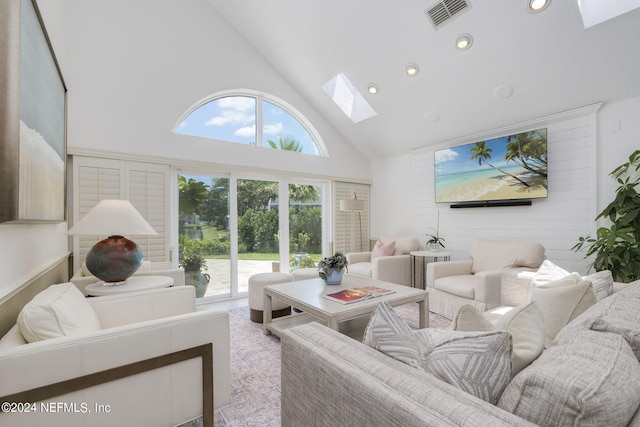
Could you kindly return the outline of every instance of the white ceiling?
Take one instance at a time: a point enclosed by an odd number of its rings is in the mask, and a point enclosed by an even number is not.
[[[228,22],[233,26],[360,151],[371,158],[402,154],[412,149],[491,130],[598,102],[614,101],[640,96],[640,10],[635,10],[585,29],[576,0],[554,0],[541,14],[528,13],[527,0],[468,0],[472,7],[435,31],[423,11],[437,2],[433,0],[319,0],[311,1],[289,0],[209,0]],[[322,90],[321,86],[342,71],[379,114],[354,125]],[[455,36],[468,32],[475,39],[469,51],[455,51]],[[415,77],[407,77],[403,71],[407,63],[417,63],[421,72]],[[496,97],[493,92],[505,86],[513,88],[513,95],[507,98]],[[369,95],[365,89],[371,81],[380,87],[379,95]],[[436,113],[438,121],[426,120]]]

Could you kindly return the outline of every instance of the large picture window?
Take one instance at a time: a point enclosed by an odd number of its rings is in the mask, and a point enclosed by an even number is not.
[[[326,151],[318,134],[308,122],[290,106],[282,101],[264,95],[226,93],[204,99],[186,112],[174,130],[177,133],[224,141],[321,156],[326,156]]]

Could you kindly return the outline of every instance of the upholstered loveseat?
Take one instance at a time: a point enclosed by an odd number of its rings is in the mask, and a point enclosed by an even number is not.
[[[426,271],[426,286],[429,293],[429,300],[430,310],[451,320],[463,305],[469,304],[481,311],[485,311],[501,306],[501,276],[507,270],[534,271],[544,262],[545,248],[537,242],[512,240],[476,240],[469,251],[470,259],[428,263]]]
[[[0,426],[171,426],[186,422],[203,414],[203,406],[207,411],[205,425],[212,425],[214,409],[228,404],[230,399],[230,351],[229,320],[227,311],[196,311],[194,287],[185,286],[86,299],[71,282],[50,286],[24,307],[15,325],[0,341],[0,401],[33,403],[28,414],[22,405],[0,414]]]
[[[420,249],[420,243],[416,238],[406,237],[384,236],[379,238],[373,251],[347,253],[346,256],[348,263],[348,273],[383,281],[410,286],[410,259],[409,252]],[[388,247],[391,250],[387,254],[382,250],[376,250],[384,247]]]
[[[326,426],[342,425],[357,426],[529,426],[536,425],[549,426],[570,425],[615,426],[640,426],[640,361],[640,284],[636,282],[593,305],[559,331],[553,343],[534,361],[511,379],[495,405],[472,395],[425,372],[320,325],[311,324],[291,329],[282,335],[282,427],[305,425]]]

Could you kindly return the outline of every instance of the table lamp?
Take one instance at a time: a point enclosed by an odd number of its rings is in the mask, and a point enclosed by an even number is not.
[[[136,272],[142,263],[143,253],[136,243],[122,236],[126,235],[158,235],[155,231],[128,200],[102,200],[73,226],[69,229],[68,234],[73,235],[105,235],[109,237],[95,244],[87,254],[85,261],[87,269],[98,278],[104,281],[106,285],[120,285],[125,283],[128,278]]]

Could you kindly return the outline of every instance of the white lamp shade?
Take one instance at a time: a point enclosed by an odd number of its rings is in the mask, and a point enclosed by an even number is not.
[[[157,233],[134,207],[128,200],[102,200],[90,211],[77,222],[67,233],[71,235],[105,235],[109,236],[116,235],[157,235]]]
[[[344,200],[340,200],[340,210],[343,211],[364,211],[365,207],[365,204],[363,200],[353,199],[346,199]]]

